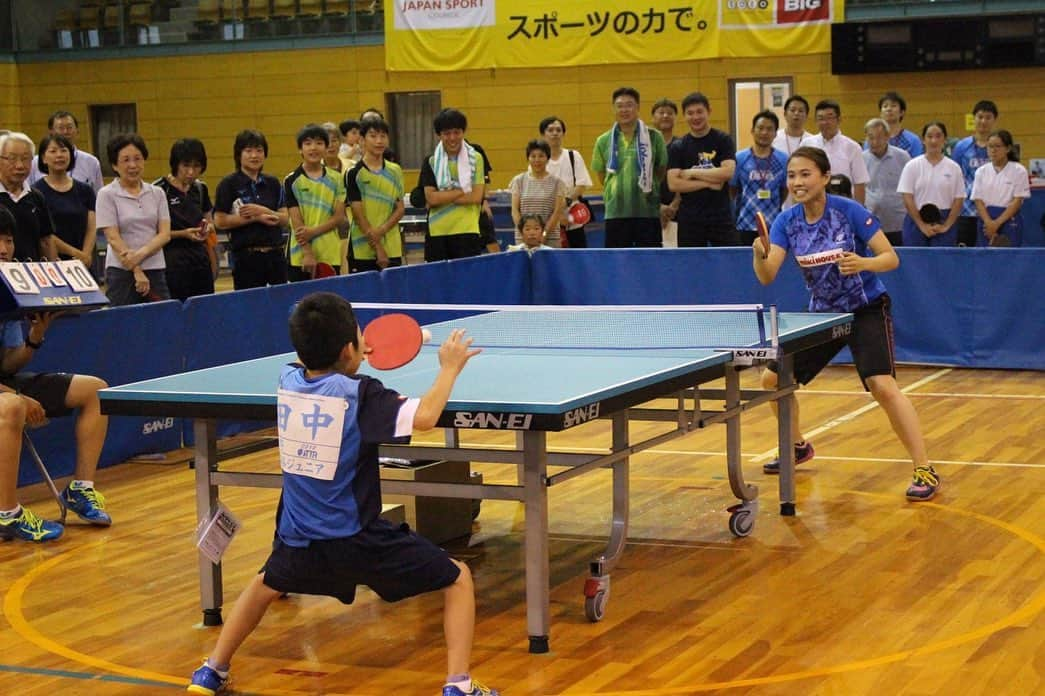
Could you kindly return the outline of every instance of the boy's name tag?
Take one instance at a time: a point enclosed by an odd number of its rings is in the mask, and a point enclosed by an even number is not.
[[[222,556],[241,526],[239,521],[220,501],[214,513],[209,519],[201,521],[197,535],[197,546],[200,552],[214,564],[220,563]]]
[[[329,481],[334,478],[340,455],[345,415],[349,403],[343,398],[299,393],[280,389],[278,393],[277,410],[277,424],[279,432],[280,461],[283,472]]]

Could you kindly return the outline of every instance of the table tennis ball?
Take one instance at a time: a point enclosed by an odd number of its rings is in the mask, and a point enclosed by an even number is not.
[[[425,345],[431,341],[432,337],[430,330],[426,329],[422,329],[421,333],[422,335],[422,341]]]

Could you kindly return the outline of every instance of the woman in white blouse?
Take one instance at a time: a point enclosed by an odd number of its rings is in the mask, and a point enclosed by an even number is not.
[[[990,161],[976,170],[971,195],[978,213],[978,225],[977,246],[999,245],[1000,235],[1007,237],[1011,246],[1020,246],[1022,239],[1022,219],[1019,212],[1024,201],[1030,197],[1029,178],[1027,170],[1018,162],[1011,133],[1006,130],[996,130],[989,135],[986,147]]]
[[[567,188],[565,207],[569,209],[570,205],[580,199],[593,182],[583,157],[579,151],[563,147],[566,128],[564,121],[556,116],[543,118],[539,125],[539,132],[550,148],[550,157],[547,167],[549,172],[564,182]],[[564,219],[559,222],[565,226],[564,232],[570,248],[587,248],[587,239],[584,225],[569,223]]]
[[[509,186],[512,196],[512,217],[516,230],[515,241],[518,245],[521,241],[519,223],[524,215],[539,215],[545,224],[545,235],[543,243],[554,248],[560,247],[560,232],[559,225],[562,220],[567,192],[565,183],[560,179],[549,172],[547,167],[550,156],[550,146],[544,140],[532,140],[525,146],[529,168],[512,179]]]
[[[902,170],[897,189],[902,195],[907,214],[903,222],[902,235],[904,246],[936,247],[957,245],[957,230],[954,225],[960,215],[965,196],[964,178],[960,166],[952,160],[944,156],[943,149],[947,139],[946,126],[937,120],[924,125],[922,132],[925,153],[910,160]],[[938,219],[929,214],[930,209],[938,213]]]
[[[136,134],[121,134],[113,137],[107,145],[108,161],[119,176],[99,191],[96,204],[96,223],[104,232],[107,242],[105,277],[107,285],[107,295],[114,306],[171,299],[165,277],[165,261],[162,249],[170,240],[170,218],[167,197],[162,189],[143,180],[148,151],[142,138]]]

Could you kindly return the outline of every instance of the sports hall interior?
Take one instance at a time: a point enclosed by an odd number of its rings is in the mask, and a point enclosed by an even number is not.
[[[762,463],[775,456],[776,426],[766,406],[743,415],[745,471],[764,497],[754,534],[738,539],[727,530],[724,508],[733,502],[725,472],[725,433],[707,428],[632,457],[630,541],[613,578],[612,598],[601,622],[588,621],[581,596],[589,560],[601,552],[608,534],[610,475],[600,472],[555,486],[550,501],[552,651],[538,656],[526,651],[521,505],[485,500],[469,531],[444,545],[475,573],[477,609],[473,671],[504,694],[594,696],[664,694],[847,695],[1032,694],[1045,692],[1045,447],[1040,435],[1045,384],[1043,368],[941,359],[900,365],[897,381],[919,411],[931,458],[944,480],[936,499],[915,506],[902,497],[911,462],[849,364],[835,364],[798,396],[806,435],[816,442],[816,458],[796,472],[799,515],[778,515],[775,478],[762,474]],[[149,176],[165,174],[167,148],[179,137],[197,137],[208,147],[210,183],[233,171],[232,138],[245,127],[263,131],[271,149],[264,170],[281,177],[299,164],[293,137],[305,123],[351,119],[370,106],[388,109],[390,95],[429,92],[468,115],[467,137],[483,144],[493,163],[492,188],[501,189],[526,166],[524,148],[543,116],[558,115],[569,127],[564,143],[589,155],[595,139],[612,125],[611,91],[625,84],[641,91],[644,117],[655,100],[700,90],[711,100],[713,127],[733,132],[735,81],[784,80],[811,103],[830,97],[842,105],[842,131],[856,138],[887,90],[904,95],[909,129],[937,119],[964,137],[970,106],[992,98],[1026,158],[1045,156],[1045,68],[1035,66],[832,74],[832,53],[648,63],[414,73],[386,71],[379,2],[309,3],[240,3],[230,39],[223,38],[225,2],[59,2],[0,3],[21,18],[32,14],[43,43],[11,47],[0,58],[0,127],[42,137],[50,113],[65,109],[79,116],[81,146],[93,150],[92,106],[134,104],[137,130],[150,147]],[[0,547],[1,640],[0,693],[120,695],[176,693],[213,644],[218,630],[199,623],[192,448],[176,446],[138,454],[98,470],[115,523],[103,531],[72,523],[63,540],[44,546],[8,542]],[[293,596],[276,603],[235,659],[233,694],[431,694],[443,676],[442,599],[436,594],[389,605],[364,590],[351,608],[325,597]],[[227,488],[220,497],[244,524],[224,560],[227,610],[267,556],[278,490]],[[982,286],[1029,304],[1041,302],[1043,249],[1002,250],[1019,270]],[[229,436],[220,447],[247,451],[227,463],[248,471],[279,471],[269,429]],[[150,21],[186,7],[197,39],[165,44],[131,23],[132,6],[149,4]],[[562,451],[591,452],[603,447],[610,425],[600,420],[551,436],[550,442]],[[927,3],[850,2],[850,17],[901,19]],[[470,468],[491,483],[514,483],[515,468],[475,460]],[[55,506],[41,482],[19,489],[20,500],[51,516]],[[999,12],[999,2],[936,3],[935,13]],[[510,449],[513,433],[473,430],[462,441]],[[962,273],[921,256],[913,265],[925,270],[927,285]],[[85,45],[84,6],[103,32],[97,46]],[[119,7],[116,43],[104,40],[109,6]],[[197,351],[221,351],[204,336],[194,336]],[[415,443],[442,441],[439,430],[416,434]],[[741,386],[757,389],[757,370],[746,370]],[[73,46],[62,48],[63,31],[77,33]],[[323,27],[321,35],[293,35],[310,26]],[[632,425],[636,438],[658,425]],[[1041,9],[1016,2],[1015,12]],[[1045,28],[1040,12],[1027,20]]]

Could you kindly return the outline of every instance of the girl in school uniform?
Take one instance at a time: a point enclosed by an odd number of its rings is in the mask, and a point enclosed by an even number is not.
[[[957,231],[955,225],[961,213],[966,193],[961,168],[952,160],[944,156],[943,149],[947,139],[946,127],[942,122],[934,121],[924,125],[922,136],[925,147],[925,154],[913,158],[903,167],[897,189],[902,195],[907,212],[902,229],[903,246],[939,247],[957,247]],[[930,205],[939,211],[939,219],[925,219],[928,215],[926,210]]]
[[[998,245],[1000,234],[1007,238],[1011,246],[1020,246],[1022,241],[1022,220],[1019,211],[1024,201],[1030,197],[1029,178],[1027,170],[1019,163],[1015,152],[1011,133],[1006,130],[998,130],[991,133],[987,142],[987,150],[990,162],[976,169],[971,196],[977,209],[978,217],[977,246]]]

